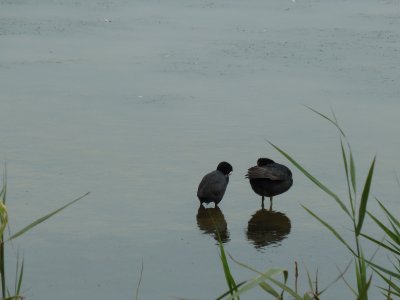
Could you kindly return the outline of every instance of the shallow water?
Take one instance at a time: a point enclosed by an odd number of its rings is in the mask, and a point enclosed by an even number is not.
[[[306,109],[303,104],[327,112],[332,107],[352,143],[359,168],[361,185],[373,155],[377,153],[378,157],[373,193],[394,211],[399,213],[398,188],[394,175],[400,168],[397,155],[400,148],[399,103],[400,15],[398,1],[196,1],[41,1],[1,1],[0,42],[1,46],[0,67],[0,159],[8,163],[8,206],[11,213],[11,231],[16,229],[90,190],[90,196],[14,242],[8,253],[12,263],[18,248],[25,256],[24,294],[30,299],[70,299],[74,297],[91,299],[134,298],[142,261],[144,270],[139,299],[163,299],[172,296],[205,299],[214,298],[227,290],[215,238],[208,219],[202,219],[196,194],[198,182],[222,160],[230,161],[234,171],[219,211],[214,210],[223,229],[226,250],[236,259],[262,270],[272,267],[288,268],[293,279],[294,262],[299,261],[301,288],[306,289],[305,265],[312,273],[317,269],[322,287],[338,276],[337,266],[343,269],[351,258],[338,242],[300,207],[302,203],[334,224],[346,235],[350,226],[332,200],[319,191],[267,143],[267,139],[284,148],[330,187],[345,197],[344,181],[337,134],[332,126]],[[262,155],[290,166],[294,174],[294,187],[274,200],[274,210],[285,228],[268,236],[251,232],[249,221],[260,213],[260,201],[244,178],[245,171]],[[341,299],[351,294],[342,282],[327,290],[327,299]],[[232,263],[232,270],[238,282],[255,275]],[[254,290],[247,299],[262,296]],[[380,214],[372,201],[369,209]],[[374,225],[366,224],[375,233]]]

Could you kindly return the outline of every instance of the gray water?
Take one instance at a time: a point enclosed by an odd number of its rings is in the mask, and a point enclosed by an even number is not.
[[[288,151],[315,175],[342,196],[346,195],[337,131],[302,105],[307,105],[329,114],[332,107],[353,145],[361,186],[373,155],[378,155],[373,192],[395,213],[399,213],[399,189],[394,175],[400,170],[398,155],[400,147],[399,115],[400,10],[399,1],[280,1],[212,1],[156,0],[74,1],[58,0],[4,1],[0,3],[0,160],[7,163],[8,203],[11,231],[15,231],[44,214],[89,191],[89,196],[10,244],[8,268],[12,274],[17,251],[25,257],[24,295],[29,299],[133,299],[143,260],[144,270],[138,299],[169,299],[173,297],[213,299],[227,290],[214,233],[200,212],[196,192],[198,182],[222,160],[230,162],[234,169],[226,194],[215,214],[222,229],[226,249],[233,257],[262,271],[271,267],[288,268],[293,287],[294,261],[299,262],[301,291],[307,291],[306,266],[314,275],[317,268],[321,288],[333,281],[350,260],[348,252],[299,205],[305,205],[330,222],[347,237],[350,225],[332,200],[320,191],[267,143],[267,139]],[[248,230],[248,222],[260,209],[260,197],[254,193],[244,178],[245,171],[263,155],[292,168],[295,186],[274,200],[274,211],[285,229],[271,236],[254,234]],[[325,299],[341,299],[352,296],[342,281],[328,289]],[[231,262],[232,271],[238,282],[251,278],[254,274]],[[253,290],[246,299],[260,299],[264,294]],[[370,220],[366,220],[370,232],[380,236]],[[365,242],[366,252],[371,253],[376,249]],[[370,210],[379,215],[376,205],[371,201]],[[352,267],[347,278],[352,280]]]

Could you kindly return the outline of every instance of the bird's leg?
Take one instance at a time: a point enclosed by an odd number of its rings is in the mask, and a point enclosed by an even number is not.
[[[272,211],[272,202],[273,204],[272,199],[274,197],[270,197],[270,206],[269,210]]]
[[[264,208],[264,196],[262,196],[262,208]]]

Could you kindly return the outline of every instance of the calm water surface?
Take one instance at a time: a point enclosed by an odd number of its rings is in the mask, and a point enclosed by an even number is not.
[[[299,261],[301,290],[306,291],[305,265],[313,273],[318,268],[321,288],[333,280],[350,259],[347,252],[300,207],[301,203],[331,222],[345,235],[350,235],[350,225],[332,201],[315,187],[266,143],[267,139],[284,148],[340,195],[345,195],[337,133],[329,124],[304,108],[304,104],[328,113],[332,106],[353,145],[362,183],[370,161],[377,152],[378,160],[373,192],[395,212],[399,213],[398,190],[394,174],[400,170],[398,154],[400,148],[399,103],[400,14],[398,1],[180,1],[63,1],[38,0],[34,1],[1,1],[0,55],[0,160],[8,163],[8,204],[11,215],[11,230],[17,230],[31,221],[88,191],[90,196],[17,240],[8,249],[10,273],[18,250],[25,256],[24,294],[30,299],[133,299],[143,260],[144,270],[139,299],[168,299],[172,296],[202,299],[214,298],[227,291],[214,231],[207,213],[214,216],[228,252],[238,260],[262,270],[272,267],[288,268],[293,283],[294,262]],[[243,175],[263,155],[290,166],[294,174],[294,186],[286,193],[275,198],[273,212],[261,209],[259,196],[255,195]],[[219,208],[199,208],[196,191],[199,180],[222,160],[230,162],[234,169],[226,194]],[[344,299],[351,294],[342,282],[328,289],[326,299]],[[232,270],[238,282],[250,278],[253,274],[232,263]],[[257,299],[264,295],[254,290],[246,298]],[[368,219],[366,227],[380,236]],[[379,215],[379,210],[371,203],[370,209]],[[366,244],[366,251],[371,254],[375,249]]]

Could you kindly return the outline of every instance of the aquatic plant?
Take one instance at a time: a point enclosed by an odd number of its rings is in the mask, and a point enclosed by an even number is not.
[[[355,261],[355,268],[357,287],[356,289],[351,288],[357,299],[364,300],[368,300],[368,290],[371,283],[372,275],[367,273],[367,261],[365,258],[360,241],[362,228],[367,211],[367,207],[375,164],[376,157],[374,157],[371,164],[363,186],[361,195],[358,201],[358,194],[356,179],[356,170],[353,153],[349,142],[344,132],[341,128],[333,111],[331,118],[309,107],[307,107],[311,110],[328,121],[335,126],[339,134],[343,165],[346,178],[348,196],[346,201],[341,198],[324,184],[309,172],[290,155],[277,146],[270,142],[273,147],[284,156],[301,172],[319,188],[331,197],[350,220],[353,226],[353,237],[355,244],[355,248],[351,246],[351,242],[346,240],[340,232],[333,226],[321,218],[314,212],[308,208],[302,205],[303,208],[333,234],[350,252],[353,256]]]
[[[287,292],[291,297],[297,300],[303,300],[320,299],[321,294],[336,281],[342,278],[357,300],[367,300],[372,281],[372,274],[376,273],[387,283],[388,287],[380,287],[385,298],[389,300],[395,296],[400,297],[400,221],[376,198],[386,217],[386,221],[391,225],[384,225],[385,221],[379,219],[373,214],[367,210],[376,158],[373,158],[359,196],[359,191],[357,187],[357,175],[354,157],[350,144],[344,132],[341,128],[334,113],[329,117],[309,107],[309,109],[334,125],[339,133],[340,148],[346,181],[347,199],[341,198],[307,170],[296,160],[284,150],[270,142],[268,143],[291,162],[302,174],[333,199],[341,210],[349,219],[353,226],[353,241],[346,240],[343,234],[331,224],[319,217],[317,213],[302,205],[302,207],[324,227],[330,231],[337,240],[348,249],[354,260],[356,287],[352,287],[343,277],[350,265],[350,263],[328,287],[322,290],[318,290],[318,278],[313,285],[309,272],[307,271],[308,282],[310,290],[303,295],[298,293],[297,288],[298,271],[296,262],[295,277],[295,289],[286,286],[288,271],[283,269],[269,269],[263,272],[257,270],[237,261],[231,257],[233,261],[243,267],[253,271],[259,275],[245,282],[239,287],[234,288],[230,287],[230,292],[224,294],[216,299],[233,299],[250,289],[258,286],[277,299],[283,299],[283,293]],[[375,263],[371,259],[365,258],[361,242],[361,237],[367,240],[394,255],[393,270]],[[374,221],[386,236],[383,240],[378,240],[362,232],[364,221],[367,215]],[[277,280],[274,276],[280,274],[284,274],[284,282]],[[220,243],[221,252],[224,246]],[[277,288],[283,289],[280,293]],[[368,266],[372,269],[368,272]],[[227,264],[227,260],[222,263]]]
[[[14,292],[10,291],[7,285],[5,267],[6,260],[5,253],[5,247],[6,243],[24,234],[36,226],[42,223],[51,217],[88,195],[89,192],[81,196],[61,207],[29,224],[7,238],[5,238],[5,230],[8,224],[8,211],[6,205],[7,188],[6,179],[6,172],[5,170],[2,187],[0,194],[0,266],[1,288],[2,300],[12,300],[23,299],[21,292],[22,283],[24,271],[24,260],[19,258],[17,254],[16,271],[14,282]]]

